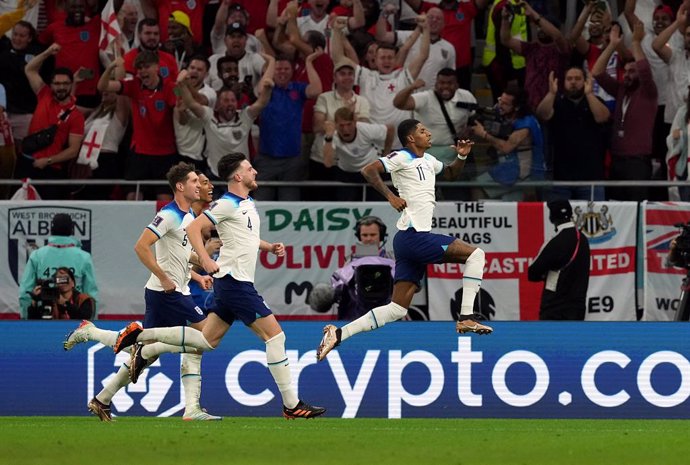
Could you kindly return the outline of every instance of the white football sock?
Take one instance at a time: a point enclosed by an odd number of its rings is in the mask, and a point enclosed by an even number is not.
[[[357,319],[347,324],[341,328],[341,342],[350,337],[358,333],[373,330],[381,327],[390,322],[396,321],[404,317],[407,313],[407,309],[393,302],[387,304],[373,309]]]
[[[185,412],[190,413],[196,410],[200,409],[201,381],[201,355],[186,353],[182,355],[181,376],[181,380],[185,394]]]
[[[460,311],[461,315],[470,315],[474,313],[474,303],[476,296],[479,291],[482,280],[485,263],[485,254],[482,249],[476,248],[466,261],[464,268],[462,288],[462,297]]]
[[[196,353],[199,349],[188,346],[179,346],[158,342],[147,344],[141,349],[141,355],[145,360],[150,360],[164,353]]]
[[[94,325],[90,328],[88,332],[90,340],[99,342],[109,347],[113,347],[117,339],[119,332],[115,331],[100,329]]]
[[[121,389],[130,383],[129,367],[123,363],[116,374],[105,383],[103,389],[96,395],[96,399],[106,405],[110,404],[113,396]]]
[[[160,342],[177,346],[190,346],[203,352],[215,349],[213,348],[204,337],[202,332],[190,327],[186,327],[178,326],[179,327],[159,328],[153,328],[145,329],[137,336],[137,342]],[[189,353],[190,350],[183,350]]]
[[[283,405],[288,408],[292,409],[300,402],[292,386],[291,375],[288,359],[285,350],[285,343],[286,337],[283,331],[265,342],[266,346],[266,356],[269,369],[275,381],[282,396]]]

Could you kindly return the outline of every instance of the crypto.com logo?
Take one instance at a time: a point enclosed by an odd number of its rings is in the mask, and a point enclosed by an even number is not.
[[[166,365],[176,359],[178,368],[174,380],[163,372],[160,359],[156,360],[150,367],[144,370],[136,384],[129,384],[118,392],[112,399],[112,405],[118,414],[122,414],[134,409],[137,414],[152,413],[159,417],[169,417],[183,410],[185,406],[185,396],[179,380],[179,366],[181,362],[181,356],[177,354],[166,354]],[[100,379],[96,372],[96,355],[100,350],[105,348],[109,353],[111,348],[99,343],[88,349],[87,366],[87,402],[93,398],[116,373],[123,363],[129,364],[130,355],[126,352],[122,352],[114,356],[113,365],[108,375]],[[176,389],[179,393],[179,399],[166,400],[167,394],[173,394]],[[100,360],[98,366],[102,372],[105,364]],[[176,403],[175,405],[168,407],[169,403]]]

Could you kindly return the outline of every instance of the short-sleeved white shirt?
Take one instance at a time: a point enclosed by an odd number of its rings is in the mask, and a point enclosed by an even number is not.
[[[204,135],[204,122],[198,118],[189,110],[185,110],[187,119],[186,124],[180,124],[176,118],[173,119],[177,149],[180,155],[199,161],[203,160],[203,151],[205,138]]]
[[[688,86],[690,83],[690,58],[688,58],[684,47],[674,44],[670,44],[672,49],[672,54],[669,62],[670,76],[669,87],[665,111],[665,117],[670,116],[672,120],[679,107],[683,105],[688,95]]]
[[[416,118],[425,125],[432,135],[432,144],[435,146],[446,146],[454,144],[453,136],[448,127],[438,100],[434,94],[434,90],[427,90],[412,95],[415,105],[414,113]],[[476,98],[470,92],[463,89],[457,89],[453,97],[448,101],[443,103],[459,137],[466,128],[469,117],[472,113],[470,110],[457,107],[456,103],[460,102],[477,104]]]
[[[191,110],[185,110],[187,118],[186,124],[180,124],[176,118],[173,119],[177,148],[180,155],[199,161],[203,161],[203,152],[205,139],[204,134],[204,125],[203,121],[196,117]],[[216,101],[216,92],[208,85],[204,84],[199,93],[205,96],[208,101],[207,107],[214,108]]]
[[[382,155],[383,150],[387,133],[387,127],[384,125],[360,122],[356,123],[357,134],[354,140],[350,142],[343,142],[336,131],[333,141],[337,166],[342,170],[347,172],[354,173],[358,172],[364,167]]]
[[[394,96],[404,88],[412,83],[412,79],[406,68],[398,69],[386,75],[381,75],[378,71],[374,71],[358,65],[355,71],[355,85],[360,85],[360,95],[364,96],[370,103],[370,118],[371,122],[382,124],[389,124],[396,126],[405,119],[411,118],[411,112],[400,110],[394,107],[393,102]]]
[[[259,54],[247,51],[243,57],[238,61],[239,69],[239,79],[241,83],[249,75],[252,79],[252,87],[257,85],[261,77],[265,61]],[[218,76],[217,65],[218,60],[226,54],[214,54],[209,58],[210,68],[206,81],[216,92],[222,88],[222,79]]]
[[[253,118],[249,115],[248,107],[243,109],[238,112],[235,119],[229,122],[223,122],[218,119],[210,108],[206,107],[204,109],[203,123],[206,133],[206,148],[204,152],[209,167],[214,175],[218,176],[217,165],[221,158],[226,154],[232,152],[239,152],[248,156],[248,141],[249,133],[253,123]]]
[[[192,247],[187,238],[185,227],[194,220],[194,216],[191,210],[186,212],[181,210],[174,200],[162,208],[147,227],[151,231],[158,237],[155,246],[156,261],[160,267],[175,284],[175,290],[184,294],[189,294],[188,284],[191,277],[191,266],[189,259],[192,251]],[[164,291],[159,279],[152,273],[146,285],[147,290]]]
[[[387,172],[391,174],[392,181],[398,192],[400,197],[406,201],[407,207],[403,211],[396,225],[399,230],[406,230],[413,227],[416,231],[430,231],[436,201],[435,196],[435,177],[444,169],[444,164],[426,152],[423,157],[418,157],[405,148],[380,158]]]
[[[426,83],[422,90],[433,89],[435,85],[437,73],[444,68],[456,69],[456,52],[454,47],[451,43],[444,39],[440,39],[430,44],[429,55],[423,66],[417,78],[422,80]],[[404,65],[408,67],[413,60],[419,55],[421,44],[421,37],[418,38],[409,51]],[[413,31],[397,31],[397,46],[402,46],[413,33]]]
[[[203,212],[215,225],[222,244],[217,262],[220,268],[214,277],[219,279],[228,274],[238,281],[254,282],[255,271],[260,242],[260,218],[253,199],[249,197],[245,199],[228,192],[211,204],[209,208]]]
[[[317,22],[312,19],[311,14],[306,16],[302,16],[297,18],[297,23],[300,34],[302,37],[307,32],[311,30],[317,31],[325,35],[325,33],[328,23],[328,15],[324,16],[321,20]]]
[[[319,112],[324,113],[326,120],[334,120],[335,112],[348,104],[340,97],[335,90],[320,94],[314,107],[314,112]],[[370,104],[366,98],[357,94],[353,94],[354,106],[355,115],[357,119],[364,118],[369,119]],[[317,133],[311,148],[310,159],[323,164],[323,147],[324,143],[323,139],[324,133]]]

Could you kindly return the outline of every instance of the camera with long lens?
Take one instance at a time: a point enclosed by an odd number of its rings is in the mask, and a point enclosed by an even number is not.
[[[497,107],[484,107],[474,103],[462,102],[456,102],[456,107],[465,109],[474,112],[468,119],[468,126],[472,126],[477,122],[481,123],[486,131],[493,136],[504,140],[508,139],[513,131],[513,125],[502,116]]]
[[[690,270],[690,223],[679,223],[674,226],[681,229],[681,233],[675,238],[675,245],[671,250],[668,259],[670,264],[676,267],[685,268],[686,270]]]
[[[40,286],[38,293],[30,293],[32,299],[36,302],[36,306],[41,309],[41,317],[44,319],[51,319],[54,304],[58,300],[60,293],[58,286],[60,285],[69,283],[69,277],[65,276],[57,276],[50,278],[37,280],[37,286]]]

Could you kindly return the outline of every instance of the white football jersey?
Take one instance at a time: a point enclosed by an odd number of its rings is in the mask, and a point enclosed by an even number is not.
[[[407,205],[396,225],[399,230],[413,228],[417,231],[430,231],[436,201],[435,196],[435,177],[444,169],[444,164],[426,152],[423,157],[418,157],[407,149],[401,149],[379,159],[383,164],[387,172],[391,173],[392,182],[398,191],[400,197],[405,200]]]
[[[253,199],[249,197],[245,199],[228,192],[211,205],[204,213],[216,226],[222,244],[217,262],[220,268],[213,278],[220,278],[228,274],[238,281],[254,282],[254,277],[260,242],[260,218]]]
[[[188,284],[191,277],[191,265],[189,259],[192,251],[192,247],[188,240],[185,229],[187,225],[195,219],[191,209],[187,212],[181,210],[174,200],[162,208],[147,227],[157,236],[158,240],[155,244],[155,251],[157,263],[161,268],[175,284],[175,290],[184,294],[189,294]],[[159,279],[152,273],[145,287],[155,291],[164,291]]]

